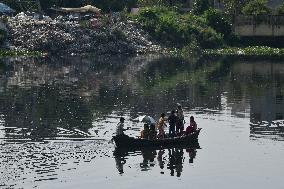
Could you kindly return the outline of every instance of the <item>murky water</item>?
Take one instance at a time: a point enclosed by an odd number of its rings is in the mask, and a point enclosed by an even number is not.
[[[186,61],[179,58],[162,57],[153,55],[130,58],[122,57],[94,58],[16,58],[0,60],[0,188],[154,188],[159,187],[174,188],[283,188],[282,175],[284,167],[282,161],[284,154],[284,62],[280,60],[234,60],[226,58],[215,60]],[[203,128],[199,138],[199,146],[189,148],[179,147],[168,149],[146,149],[134,151],[123,151],[115,148],[111,140],[120,116],[124,116],[129,130],[125,132],[131,136],[138,136],[143,124],[138,122],[136,118],[142,115],[150,115],[157,119],[162,112],[168,113],[176,107],[176,103],[182,103],[187,124],[191,115],[195,116],[198,126]]]

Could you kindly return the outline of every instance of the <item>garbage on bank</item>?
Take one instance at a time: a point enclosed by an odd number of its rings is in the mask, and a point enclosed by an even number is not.
[[[28,50],[52,53],[75,54],[84,53],[107,54],[132,54],[152,52],[157,52],[161,51],[161,47],[153,42],[151,40],[147,33],[142,28],[140,24],[132,21],[121,19],[118,13],[105,15],[101,13],[101,10],[95,7],[86,5],[86,6],[78,8],[53,8],[53,10],[57,12],[53,18],[45,15],[31,12],[22,12],[14,16],[8,18],[7,26],[9,31],[9,42],[12,48],[19,50]],[[112,15],[116,15],[114,20]]]

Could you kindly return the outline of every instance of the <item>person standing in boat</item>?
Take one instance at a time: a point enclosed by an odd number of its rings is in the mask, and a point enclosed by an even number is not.
[[[159,130],[158,137],[160,139],[161,139],[165,137],[165,133],[164,128],[166,125],[166,123],[165,123],[167,119],[165,117],[165,113],[162,113],[160,118],[157,124],[158,132]]]
[[[168,118],[169,126],[169,136],[171,137],[175,137],[175,129],[177,122],[178,118],[175,114],[175,110],[173,110],[172,109],[171,114]]]
[[[125,118],[123,116],[122,118],[121,116],[120,121],[117,126],[116,129],[116,136],[123,135],[124,135],[124,131],[127,129],[124,129],[124,122]]]
[[[177,117],[178,117],[176,125],[176,133],[179,134],[177,133],[182,133],[184,129],[184,116],[181,104],[178,103],[177,106],[178,106],[177,109]]]

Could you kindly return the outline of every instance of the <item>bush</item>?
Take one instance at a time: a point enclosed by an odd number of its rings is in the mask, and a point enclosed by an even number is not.
[[[180,14],[175,11],[171,9],[163,8],[159,8],[146,8],[140,11],[139,15],[136,18],[155,39],[159,40],[167,45],[171,45],[178,47],[183,47],[189,45],[193,40],[197,40],[201,47],[206,48],[216,47],[222,45],[222,35],[217,33],[216,31],[207,25],[206,20],[202,17],[194,15],[190,13],[184,14]]]
[[[243,7],[242,12],[243,14],[250,15],[255,15],[253,16],[262,15],[266,15],[271,13],[272,12],[270,8],[267,5],[267,0],[253,0],[249,2]]]
[[[284,15],[284,2],[277,10],[277,14],[282,15]]]
[[[198,37],[200,42],[200,46],[204,48],[215,48],[220,47],[223,43],[223,38],[221,34],[219,34],[213,29],[209,27],[204,29],[203,29]]]
[[[229,37],[232,33],[232,28],[231,23],[228,17],[224,16],[220,11],[216,9],[210,8],[209,10],[205,11],[204,15],[203,15],[208,25],[209,26],[213,28],[217,33],[221,33],[225,38],[225,39]]]
[[[201,15],[207,10],[210,8],[210,4],[209,0],[194,0],[192,9],[193,13],[197,15]]]

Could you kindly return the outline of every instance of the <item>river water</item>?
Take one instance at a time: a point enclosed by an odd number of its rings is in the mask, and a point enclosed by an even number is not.
[[[179,58],[151,55],[135,57],[106,57],[102,58],[90,57],[86,58],[74,57],[57,58],[53,57],[43,58],[12,58],[0,59],[0,188],[148,188],[222,188],[284,188],[282,176],[284,168],[283,160],[284,154],[284,73],[283,60],[243,59],[222,58],[217,59],[184,60]],[[162,112],[168,113],[175,108],[177,103],[182,103],[187,125],[190,116],[194,116],[198,125],[202,130],[199,137],[199,147],[194,148],[148,149],[141,151],[118,151],[111,140],[120,116],[124,116],[126,126],[131,128],[125,132],[131,136],[138,136],[143,124],[136,120],[138,116],[149,115],[157,119]]]

